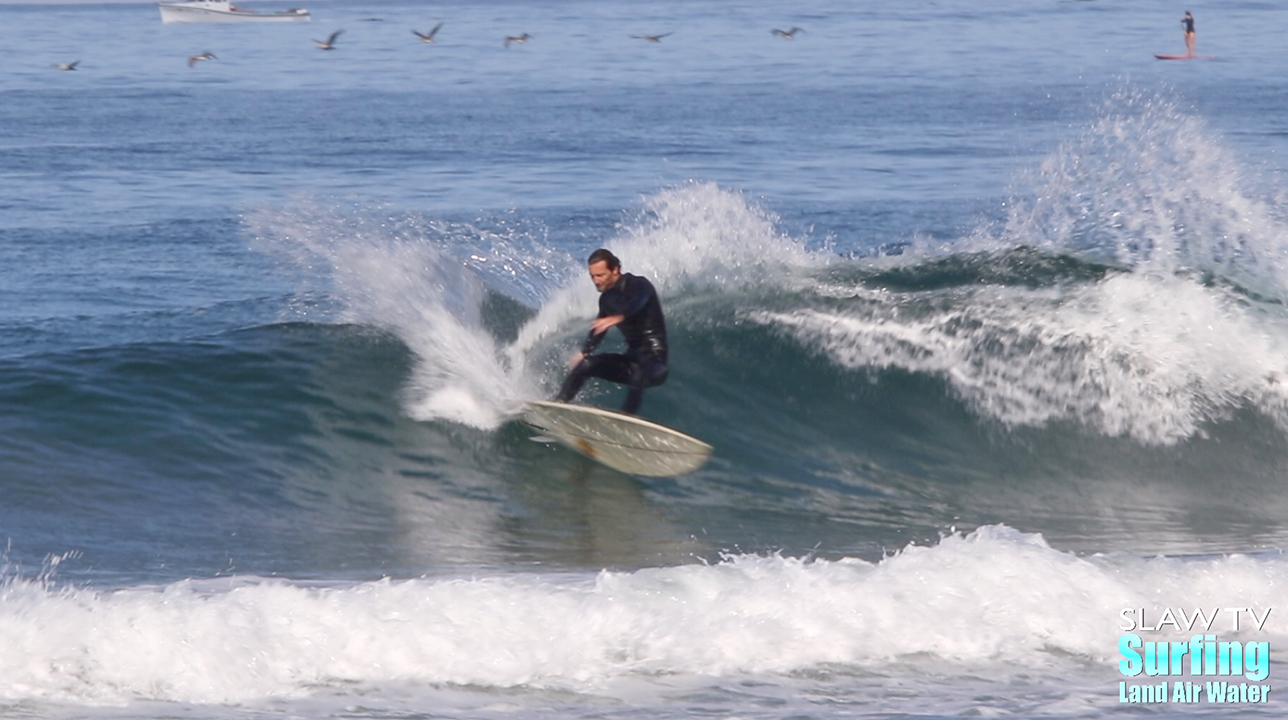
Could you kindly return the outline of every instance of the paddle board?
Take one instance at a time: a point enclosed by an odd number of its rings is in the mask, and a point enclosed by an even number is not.
[[[626,414],[588,406],[544,401],[526,402],[521,417],[523,422],[563,445],[620,472],[648,476],[672,476],[692,472],[705,464],[712,453],[712,447],[699,439],[659,424]]]
[[[1214,59],[1216,56],[1194,55],[1177,55],[1155,54],[1155,58],[1162,60],[1177,60],[1200,59]]]

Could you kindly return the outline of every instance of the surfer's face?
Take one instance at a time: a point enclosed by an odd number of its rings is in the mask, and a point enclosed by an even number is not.
[[[613,287],[617,283],[621,276],[620,268],[610,269],[606,261],[598,261],[589,265],[589,274],[597,290],[602,293]]]

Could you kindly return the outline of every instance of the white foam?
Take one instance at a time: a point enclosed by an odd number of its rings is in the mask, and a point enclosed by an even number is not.
[[[786,312],[754,312],[748,317],[789,331],[805,345],[819,348],[843,366],[855,368],[898,368],[941,376],[980,413],[1011,425],[1035,425],[1057,420],[1072,420],[1109,435],[1126,435],[1148,443],[1173,443],[1199,432],[1205,423],[1225,416],[1245,403],[1254,404],[1288,428],[1283,384],[1274,380],[1286,371],[1288,328],[1282,319],[1271,318],[1226,291],[1202,286],[1185,277],[1124,274],[1088,286],[1035,289],[999,287],[969,288],[946,293],[938,305],[926,297],[902,298],[887,293],[880,303],[864,303],[852,309],[803,309]]]
[[[12,577],[0,591],[0,699],[109,703],[143,699],[217,703],[340,691],[359,693],[394,682],[549,688],[596,692],[630,677],[788,674],[822,666],[955,668],[964,675],[1008,667],[1073,669],[1114,666],[1122,608],[1256,607],[1288,608],[1288,561],[1237,556],[1198,560],[1079,557],[1049,548],[1041,537],[996,526],[945,538],[935,546],[912,546],[875,564],[855,559],[832,561],[741,555],[716,564],[600,573],[596,576],[522,575],[376,582],[343,586],[313,586],[273,580],[243,578],[113,590],[59,589]],[[1288,627],[1274,614],[1264,630],[1244,626],[1240,636],[1281,641]]]

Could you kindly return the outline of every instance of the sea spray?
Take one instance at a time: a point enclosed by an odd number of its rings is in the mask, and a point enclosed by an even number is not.
[[[553,250],[540,236],[486,233],[473,226],[407,217],[387,218],[376,210],[346,210],[303,199],[285,209],[264,210],[248,215],[247,226],[262,247],[286,258],[301,275],[301,296],[319,293],[339,303],[339,320],[375,325],[395,333],[418,358],[407,386],[407,414],[422,420],[444,419],[484,428],[495,427],[515,412],[521,399],[548,395],[563,373],[565,356],[578,343],[597,307],[594,287],[584,279],[584,261]],[[700,302],[703,296],[755,285],[810,282],[799,270],[827,262],[824,256],[806,250],[802,242],[778,233],[774,215],[748,203],[740,194],[709,184],[694,184],[662,191],[646,199],[636,218],[620,225],[616,235],[595,242],[612,248],[623,260],[626,271],[649,277],[662,293],[668,316],[682,316],[685,306],[671,301]],[[482,311],[487,292],[498,292],[519,301],[541,304],[512,340],[488,332]]]
[[[469,262],[483,266],[485,274],[501,272],[530,279],[532,275],[493,260],[501,245],[493,244],[489,250],[473,249],[479,234],[471,229],[403,217],[390,219],[373,212],[345,212],[305,199],[284,210],[262,210],[247,217],[247,224],[260,245],[291,260],[302,276],[303,288],[311,290],[318,285],[340,305],[339,320],[383,327],[397,335],[418,358],[406,387],[406,408],[412,417],[423,420],[445,419],[479,427],[494,427],[518,406],[519,399],[535,392],[525,378],[508,367],[497,338],[486,330],[481,311],[489,287]],[[472,243],[454,248],[452,242],[467,237]],[[464,260],[448,251],[462,252]]]
[[[1100,116],[1078,136],[1061,144],[1037,169],[1019,174],[1014,198],[1007,204],[1008,220],[996,240],[1004,245],[1028,245],[1115,262],[1140,274],[1184,274],[1242,286],[1255,293],[1281,300],[1288,299],[1288,220],[1269,192],[1201,118],[1182,112],[1171,97],[1134,89],[1117,91],[1103,103]]]
[[[600,243],[622,258],[624,271],[647,276],[660,291],[668,318],[685,314],[687,306],[701,303],[703,298],[763,284],[775,288],[794,281],[806,284],[811,282],[804,270],[829,263],[827,253],[808,250],[802,240],[785,235],[777,229],[777,216],[747,201],[740,193],[721,188],[713,183],[695,183],[664,190],[646,198],[636,215],[619,226],[617,235]],[[515,363],[523,363],[543,341],[575,324],[596,306],[593,286],[580,278],[553,295],[521,332],[508,352]],[[673,302],[682,295],[684,304]]]

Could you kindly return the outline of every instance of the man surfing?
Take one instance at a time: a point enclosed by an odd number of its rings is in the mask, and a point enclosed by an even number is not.
[[[588,257],[589,276],[600,294],[598,315],[591,325],[589,334],[581,350],[573,355],[569,361],[570,371],[555,399],[566,404],[574,398],[588,378],[596,377],[629,386],[622,412],[632,415],[636,414],[642,402],[644,388],[661,385],[668,376],[666,329],[660,301],[653,286],[646,278],[622,272],[619,259],[608,250],[599,248]],[[612,327],[617,327],[626,340],[626,353],[593,353]]]

